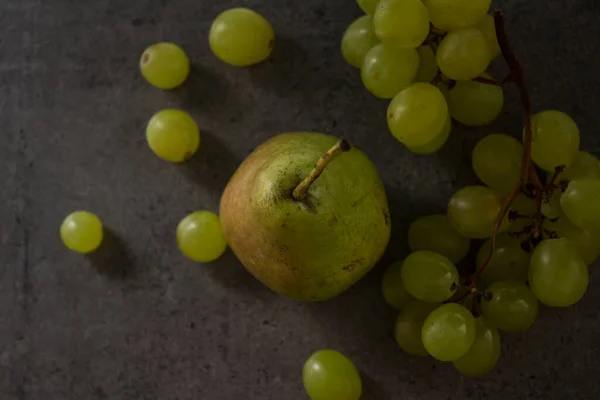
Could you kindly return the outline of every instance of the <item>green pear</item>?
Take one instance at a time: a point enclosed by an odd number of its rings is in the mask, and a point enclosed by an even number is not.
[[[273,137],[255,150],[241,165],[228,183],[220,202],[220,216],[224,234],[230,247],[247,270],[265,285],[280,294],[304,301],[326,300],[341,293],[363,277],[380,259],[388,243],[390,235],[390,217],[385,191],[377,170],[365,154],[342,140],[320,133],[287,133]]]

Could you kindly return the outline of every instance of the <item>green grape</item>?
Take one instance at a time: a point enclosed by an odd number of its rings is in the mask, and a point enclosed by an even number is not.
[[[227,246],[223,233],[219,217],[215,214],[209,211],[196,211],[182,219],[177,228],[176,236],[179,249],[186,257],[198,262],[208,262],[213,261],[220,257],[225,251]]]
[[[483,239],[491,236],[493,229],[495,223],[502,206],[500,197],[493,190],[483,186],[468,186],[455,193],[450,200],[448,207],[448,216],[450,221],[462,235],[471,238]],[[509,227],[508,218],[504,218],[500,228],[500,232],[505,231]]]
[[[358,400],[362,392],[362,385],[361,378],[358,371],[352,362],[345,355],[333,350],[320,350],[310,356],[304,365],[303,372],[303,380],[305,389],[312,400],[328,400],[332,399],[343,400]]]
[[[548,201],[543,201],[540,209],[541,213],[546,217],[551,219],[558,218],[562,214],[562,210],[560,204],[560,199],[562,195],[559,189],[555,189],[552,194]]]
[[[442,129],[441,133],[436,136],[429,142],[424,145],[410,147],[406,146],[411,152],[419,154],[430,154],[435,152],[439,150],[447,141],[451,132],[452,128],[452,123],[450,118],[448,117]]]
[[[486,289],[481,304],[483,315],[488,323],[497,328],[506,331],[522,331],[528,329],[533,323],[537,317],[539,309],[539,304],[537,299],[525,283],[517,281],[500,281],[492,284]]]
[[[474,342],[472,346],[466,354],[453,362],[454,367],[464,376],[478,376],[483,375],[491,371],[496,365],[499,359],[501,350],[500,337],[497,329],[488,324],[484,318],[480,317],[475,320],[476,324],[476,334]]]
[[[569,221],[562,213],[555,222],[549,222],[545,227],[551,231],[553,231],[560,237],[568,238],[576,248],[580,256],[585,263],[589,265],[593,264],[600,256],[600,230],[585,230],[578,227]]]
[[[437,63],[436,56],[431,47],[427,45],[424,45],[417,48],[417,53],[418,51],[420,61],[418,70],[414,80],[416,82],[421,82],[430,83],[435,77],[437,73],[438,68]]]
[[[460,81],[449,91],[448,104],[452,118],[465,125],[472,126],[480,126],[488,124],[497,118],[502,110],[504,102],[503,87],[472,81]],[[492,79],[490,75],[484,73],[481,76]]]
[[[373,18],[373,24],[376,35],[384,42],[396,46],[404,48],[415,48],[422,44],[428,35],[430,26],[428,12],[421,0],[381,0],[376,8]]]
[[[556,182],[564,181],[568,181],[579,178],[583,178],[583,177],[600,179],[600,161],[594,156],[584,151],[579,151],[573,160],[572,164],[565,168],[557,177]],[[552,176],[554,174],[549,172],[548,177]]]
[[[510,210],[516,212],[520,215],[530,217],[528,218],[519,218],[511,222],[508,228],[508,233],[517,233],[522,232],[528,226],[532,225],[532,221],[531,217],[533,217],[537,211],[537,204],[536,200],[528,197],[524,193],[519,193],[511,205]]]
[[[561,207],[564,213],[571,222],[582,229],[600,229],[600,179],[592,178],[578,178],[570,182],[565,193],[562,196],[560,200]]]
[[[422,0],[428,11],[430,20],[436,27],[442,30],[447,31],[474,25],[484,17],[490,8],[491,0]]]
[[[543,304],[553,307],[566,307],[574,304],[580,300],[586,292],[589,280],[588,267],[578,254],[577,250],[571,241],[565,238],[543,240],[535,250],[532,256],[529,274],[529,283],[534,294]]]
[[[478,22],[474,27],[481,31],[484,36],[490,47],[491,54],[491,58],[493,59],[498,56],[501,52],[497,37],[494,17],[491,15],[487,15]]]
[[[410,254],[405,260],[401,270],[402,281],[408,293],[414,297],[420,300],[432,303],[438,303],[448,300],[457,290],[459,283],[459,276],[455,266],[445,257],[432,251],[417,251]]]
[[[442,92],[436,87],[427,83],[414,83],[403,90],[395,96],[388,106],[387,115],[388,126],[392,134],[401,142],[409,147],[417,147],[426,145],[439,135],[447,121],[448,115],[448,107]]]
[[[172,89],[182,84],[186,79],[189,74],[190,68],[190,63],[188,58],[182,48],[172,43],[158,43],[151,46],[145,50],[140,59],[140,70],[145,79],[152,85],[161,89]]]
[[[483,34],[478,29],[472,28],[465,28],[448,33],[444,39],[440,43],[436,56],[437,62],[440,69],[444,75],[451,79],[460,81],[473,79],[483,74],[489,65],[491,60],[491,53],[490,48]]]
[[[350,65],[360,68],[362,67],[365,56],[370,49],[377,45],[379,41],[373,31],[371,17],[365,15],[365,16],[360,17],[350,24],[344,33],[341,44],[341,51],[344,58]]]
[[[396,320],[395,329],[395,335],[396,341],[402,350],[412,355],[423,356],[429,355],[423,344],[421,337],[422,328],[425,320],[431,312],[439,306],[440,304],[428,303],[417,300],[413,300],[404,307],[400,312]]]
[[[60,235],[63,242],[66,247],[73,251],[81,253],[89,253],[97,249],[102,242],[104,233],[102,224],[100,220],[95,214],[85,211],[76,211],[67,216],[60,227]]]
[[[382,279],[382,293],[387,303],[398,310],[400,310],[408,303],[414,299],[406,290],[403,284],[401,274],[403,261],[399,261],[389,266]]]
[[[521,248],[520,241],[506,234],[497,235],[491,258],[489,262],[481,275],[481,279],[490,284],[501,281],[513,281],[526,282],[528,278],[529,265],[531,256]],[[477,256],[477,266],[482,266],[489,252],[489,239],[480,246]]]
[[[360,7],[365,13],[370,15],[374,13],[377,6],[379,2],[379,0],[357,0],[357,2]]]
[[[371,93],[380,98],[388,99],[393,97],[404,88],[410,85],[416,74],[419,64],[419,57],[417,51],[413,49],[400,49],[387,44],[378,44],[368,51],[364,58],[361,73],[362,82]]]
[[[448,303],[440,306],[430,313],[424,322],[421,335],[423,344],[428,353],[438,360],[443,361],[454,361],[464,356],[472,346],[475,340],[476,332],[476,325],[475,320],[470,311],[461,305],[454,303]]]
[[[531,156],[533,161],[544,170],[553,172],[557,166],[568,166],[573,163],[579,151],[580,137],[579,129],[573,120],[566,114],[562,112],[554,110],[547,110],[535,114],[532,119],[532,145]],[[525,130],[523,136],[525,140]]]
[[[274,31],[270,24],[263,16],[252,10],[244,8],[234,8],[222,12],[212,23],[209,34],[209,45],[214,54],[224,62],[234,66],[248,66],[262,62],[271,54],[274,44]]]
[[[196,123],[190,115],[180,110],[172,109],[164,109],[155,114],[148,123],[146,131],[146,136],[147,142],[152,151],[159,157],[167,161],[174,162],[181,162],[190,158],[198,149],[200,142],[200,136],[198,127]]]
[[[417,251],[421,250],[432,251],[447,257],[453,263],[457,263],[465,257],[469,250],[470,240],[459,233],[450,222],[446,215],[428,215],[420,218],[414,221],[410,226],[408,233],[408,240],[409,246],[412,251]]]
[[[504,196],[509,194],[513,189],[520,178],[523,152],[523,147],[521,143],[514,138],[503,134],[492,134],[485,137],[478,142],[473,151],[472,158],[472,163],[474,171],[481,181],[499,194]]]

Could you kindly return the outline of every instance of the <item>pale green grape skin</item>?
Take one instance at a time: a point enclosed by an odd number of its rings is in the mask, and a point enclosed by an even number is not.
[[[388,267],[382,279],[382,293],[387,303],[398,310],[400,310],[414,299],[406,290],[403,284],[401,274],[403,261],[398,261]]]
[[[416,49],[400,49],[390,45],[381,43],[375,46],[368,51],[364,58],[361,70],[361,76],[364,86],[373,94],[377,97],[384,99],[389,99],[393,97],[406,87],[410,85],[415,76],[419,66],[419,57]]]
[[[371,17],[365,15],[357,19],[350,24],[344,33],[341,44],[341,51],[344,58],[349,64],[360,69],[362,67],[365,56],[369,50],[378,44],[379,40],[376,36],[372,28],[372,22]]]
[[[176,238],[179,249],[184,255],[194,261],[206,263],[218,259],[225,251],[227,247],[219,218],[217,215],[209,211],[197,211],[190,214],[180,221],[176,233]]]
[[[478,376],[483,375],[491,371],[496,365],[499,359],[501,350],[500,336],[498,330],[490,325],[484,318],[480,317],[475,320],[476,324],[476,334],[474,343],[467,353],[462,357],[452,362],[454,366],[463,376]]]
[[[102,243],[104,235],[104,231],[102,223],[98,217],[94,214],[86,211],[76,211],[67,216],[60,227],[60,235],[63,242],[66,247],[73,251],[84,254],[90,253],[97,249]]]
[[[420,0],[381,0],[375,10],[373,18],[373,24],[376,35],[384,42],[396,46],[404,48],[415,48],[422,44],[427,37],[429,30],[429,18],[427,10]]]
[[[580,228],[589,230],[600,229],[600,179],[592,178],[578,178],[570,182],[565,193],[561,197],[560,202],[563,212],[572,223]]]
[[[482,312],[484,317],[488,323],[497,328],[509,332],[522,331],[528,329],[533,323],[537,317],[539,310],[539,303],[537,299],[525,283],[517,281],[500,281],[492,284],[485,290],[485,294],[481,302]],[[491,294],[491,299],[486,298]]]
[[[419,356],[427,356],[428,353],[423,344],[421,337],[422,328],[425,320],[431,312],[439,306],[439,304],[429,303],[417,300],[413,300],[404,307],[400,312],[396,320],[395,327],[395,338],[400,348],[409,354]]]
[[[504,104],[504,98],[502,86],[496,86],[474,81],[458,81],[454,87],[449,92],[448,104],[451,116],[457,121],[468,126],[482,126],[490,123],[496,119],[501,112]],[[492,79],[490,75],[484,73],[481,76]]]
[[[489,284],[501,281],[517,281],[525,283],[528,279],[529,266],[531,256],[521,248],[520,241],[511,237],[507,234],[501,234],[496,237],[494,249],[492,256],[486,267],[481,275],[482,280]],[[476,260],[477,266],[481,266],[487,257],[489,250],[489,239],[480,246]]]
[[[531,152],[532,160],[541,168],[547,171],[553,172],[557,166],[568,166],[573,163],[579,151],[580,139],[580,135],[579,130],[575,122],[566,114],[562,112],[554,110],[547,110],[535,114],[532,119],[532,148]],[[525,141],[525,129],[523,135]]]
[[[196,123],[190,115],[180,110],[172,109],[166,109],[160,111],[153,116],[147,125],[146,134],[147,143],[153,152],[162,159],[172,162],[182,162],[190,158],[197,150],[200,144],[200,136],[198,127]]]
[[[484,239],[491,236],[494,226],[502,205],[500,197],[492,189],[482,186],[468,186],[455,193],[450,200],[447,214],[451,223],[463,235],[470,238]],[[500,232],[506,231],[509,225],[507,216],[503,221],[500,227]]]
[[[571,165],[565,168],[557,177],[556,182],[567,181],[573,180],[579,178],[595,178],[600,179],[600,161],[594,156],[584,151],[579,151],[576,156]],[[548,175],[550,177],[554,174],[549,172]]]
[[[472,28],[465,28],[449,32],[441,42],[437,51],[436,57],[438,65],[443,74],[451,79],[459,81],[470,80],[483,74],[489,65],[491,60],[491,53],[490,48],[483,34],[478,29]]]
[[[532,256],[529,274],[529,281],[532,292],[544,304],[551,307],[565,307],[575,304],[583,297],[587,289],[589,281],[589,273],[587,265],[581,258],[572,242],[565,238],[543,240],[535,250]]]
[[[438,360],[443,361],[453,361],[465,356],[475,341],[476,331],[476,325],[475,320],[470,311],[461,305],[454,303],[447,303],[436,308],[425,320],[423,326],[421,335],[423,344],[428,353]]]
[[[417,48],[417,53],[418,51],[420,61],[418,70],[416,75],[414,79],[415,82],[421,82],[430,83],[435,77],[437,73],[438,68],[437,63],[436,56],[430,46],[426,45],[422,45]]]
[[[494,190],[500,195],[505,196],[509,194],[517,183],[520,177],[523,152],[523,146],[518,140],[510,136],[502,134],[492,134],[485,137],[478,142],[475,147],[472,154],[472,165],[476,174],[482,182]]]
[[[263,16],[252,10],[244,8],[233,8],[223,12],[213,21],[209,33],[209,45],[214,54],[225,63],[235,66],[250,66],[261,62],[268,58],[272,51],[275,38],[273,29],[270,24]]]
[[[446,101],[441,91],[436,87],[427,83],[414,83],[404,89],[393,98],[388,107],[387,114],[388,127],[395,138],[410,148],[423,146],[429,143],[439,135],[447,121],[449,115]]]
[[[519,193],[511,205],[510,210],[518,212],[521,215],[530,217],[534,216],[537,211],[537,202],[533,199],[528,197],[522,193]],[[532,225],[532,218],[520,218],[513,221],[511,221],[507,231],[510,233],[522,232],[526,226]]]
[[[152,85],[161,89],[172,89],[181,85],[186,79],[189,74],[190,68],[190,63],[186,54],[182,48],[172,43],[165,42],[161,42],[148,47],[143,53],[140,59],[140,70],[145,79]]]
[[[405,260],[401,270],[402,281],[408,293],[417,299],[432,303],[439,303],[450,299],[457,289],[459,284],[459,275],[457,269],[446,257],[431,251],[417,251],[410,254]]]
[[[431,154],[439,150],[447,141],[450,135],[452,128],[452,123],[450,118],[448,116],[446,123],[442,129],[441,133],[436,136],[429,142],[424,145],[420,146],[412,146],[414,147],[405,146],[412,152],[418,154]]]
[[[501,52],[497,37],[494,18],[492,15],[487,15],[479,21],[480,22],[473,26],[478,29],[482,32],[486,39],[490,47],[491,58],[493,59],[498,56]]]
[[[446,215],[429,215],[417,219],[410,225],[408,233],[408,241],[410,249],[414,252],[422,250],[435,252],[448,258],[452,263],[456,264],[466,256],[469,250],[470,244],[470,240],[459,233],[450,222]]]
[[[540,211],[545,217],[553,219],[559,217],[562,213],[562,211],[560,203],[560,199],[562,196],[560,189],[555,189],[552,195],[548,201],[544,201],[542,202]]]
[[[357,0],[357,2],[360,8],[367,14],[371,15],[374,13],[377,6],[379,2],[379,0]]]
[[[438,28],[445,31],[453,30],[458,28],[469,27],[478,23],[487,13],[491,4],[491,0],[422,0],[428,11],[431,22]]]
[[[545,227],[550,230],[555,232],[560,237],[568,238],[576,248],[583,261],[588,265],[593,264],[600,256],[600,230],[585,230],[576,226],[567,219],[562,213],[555,222],[550,222]]]
[[[313,400],[328,400],[332,399],[343,400],[358,400],[362,392],[362,383],[360,375],[353,363],[345,355],[333,350],[320,350],[310,356],[304,365],[303,372],[303,381],[305,389],[309,396]]]

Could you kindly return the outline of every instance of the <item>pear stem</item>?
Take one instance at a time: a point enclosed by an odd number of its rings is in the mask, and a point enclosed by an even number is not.
[[[300,201],[304,199],[311,184],[319,177],[330,162],[339,155],[350,150],[351,146],[345,139],[341,139],[332,147],[320,157],[312,171],[309,174],[292,192],[292,196],[296,201]]]

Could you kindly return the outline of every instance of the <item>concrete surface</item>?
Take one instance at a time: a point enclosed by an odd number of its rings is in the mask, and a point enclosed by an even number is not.
[[[566,310],[544,309],[534,327],[522,334],[503,334],[503,356],[496,371],[481,379],[461,379],[451,366],[402,354],[392,339],[393,311],[385,305],[378,288],[383,266],[407,254],[406,225],[417,216],[443,211],[450,195],[460,187],[477,182],[470,167],[470,153],[477,139],[490,132],[519,133],[523,122],[515,91],[510,88],[503,117],[484,129],[454,128],[450,141],[438,155],[424,157],[408,153],[385,129],[385,102],[374,99],[362,88],[357,71],[344,63],[337,48],[344,28],[360,13],[352,0],[308,1],[110,0],[5,0],[0,2],[0,169],[3,183],[0,193],[0,400],[108,399],[305,399],[300,376],[303,360],[316,349],[335,348],[349,355],[364,374],[366,399],[438,400],[455,399],[599,399],[597,377],[600,370],[599,274],[593,274],[589,292],[579,304]],[[341,297],[323,304],[301,304],[274,295],[249,276],[230,253],[211,266],[188,262],[174,246],[174,230],[179,220],[193,209],[217,210],[220,193],[237,164],[257,145],[277,132],[312,129],[344,136],[372,156],[387,186],[393,219],[393,239],[381,267]],[[598,118],[600,7],[595,0],[506,0],[501,2],[510,36],[523,63],[536,110],[554,108],[568,112],[581,127],[583,147],[599,155]],[[210,54],[206,36],[211,21],[220,11],[233,6],[249,6],[266,15],[277,32],[277,48],[271,61],[249,69],[227,67]],[[203,132],[201,152],[187,165],[173,166],[159,160],[147,149],[143,134],[146,121],[157,109],[180,106],[196,118]],[[148,44],[164,39],[183,45],[194,63],[194,73],[182,89],[165,94],[144,83],[137,69],[139,55]],[[100,253],[88,259],[65,250],[56,234],[64,215],[77,208],[95,211],[112,231],[110,242]]]

